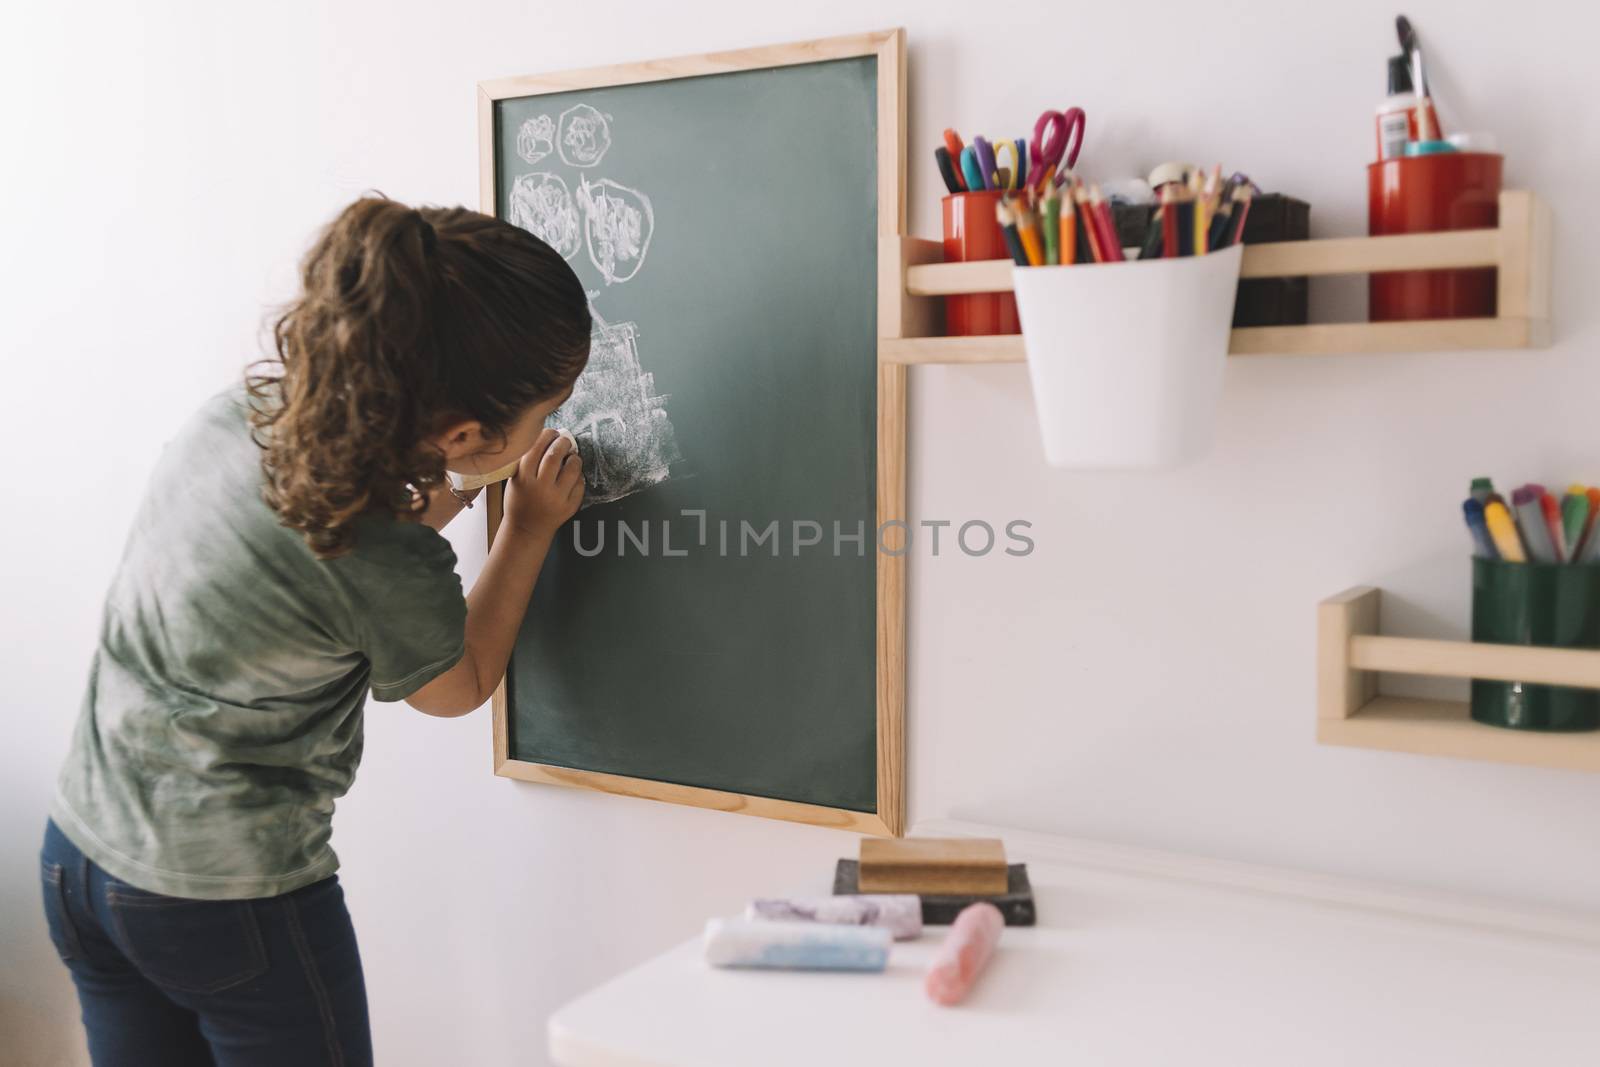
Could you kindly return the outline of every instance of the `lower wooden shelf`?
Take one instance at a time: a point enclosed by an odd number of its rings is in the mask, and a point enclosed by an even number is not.
[[[1466,702],[1377,696],[1347,718],[1317,720],[1317,741],[1325,744],[1592,772],[1600,771],[1600,732],[1576,733],[1550,733],[1499,728],[1472,721]]]
[[[1317,627],[1317,741],[1328,744],[1600,773],[1600,732],[1545,732],[1497,727],[1473,721],[1467,703],[1380,695],[1377,690],[1380,671],[1434,677],[1470,677],[1600,689],[1600,651],[1392,637],[1379,635],[1380,589],[1356,587],[1320,602]]]

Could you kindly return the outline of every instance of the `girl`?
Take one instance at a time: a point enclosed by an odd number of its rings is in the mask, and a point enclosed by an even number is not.
[[[351,204],[323,233],[302,264],[302,292],[275,323],[275,364],[208,402],[168,447],[154,474],[111,588],[82,710],[46,830],[42,873],[49,932],[77,987],[95,1065],[358,1065],[372,1062],[362,970],[329,839],[334,801],[349,789],[361,752],[365,693],[437,716],[463,716],[497,688],[548,546],[583,496],[579,456],[543,422],[569,393],[588,356],[591,321],[581,284],[557,252],[525,231],[466,209],[414,209],[374,197]],[[482,473],[518,459],[499,532],[473,593],[463,598],[452,549],[438,532],[470,499],[452,490],[446,472]]]

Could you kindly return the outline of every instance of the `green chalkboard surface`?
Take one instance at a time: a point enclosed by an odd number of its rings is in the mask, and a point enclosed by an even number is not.
[[[877,429],[878,61],[868,56],[501,98],[492,103],[495,212],[561,250],[588,289],[596,323],[589,368],[552,423],[576,435],[586,472],[586,504],[546,562],[507,673],[502,745],[511,761],[869,813],[877,810],[877,668],[875,622]]]

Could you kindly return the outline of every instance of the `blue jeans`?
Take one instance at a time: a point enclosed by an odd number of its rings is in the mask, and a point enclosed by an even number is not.
[[[168,897],[140,890],[111,876],[88,859],[50,821],[41,856],[45,912],[51,937],[76,985],[94,1067],[284,1067],[288,1065],[370,1066],[372,1054],[364,979],[353,928],[336,876],[274,898],[216,901]]]

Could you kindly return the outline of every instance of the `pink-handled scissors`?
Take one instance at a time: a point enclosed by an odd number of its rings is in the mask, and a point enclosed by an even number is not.
[[[1047,110],[1037,119],[1030,146],[1034,161],[1029,168],[1030,175],[1038,174],[1036,180],[1040,181],[1054,169],[1056,184],[1060,184],[1065,174],[1074,166],[1082,146],[1087,118],[1082,108],[1072,107],[1064,111]]]

